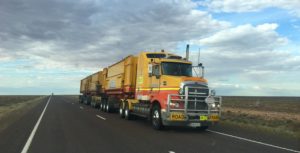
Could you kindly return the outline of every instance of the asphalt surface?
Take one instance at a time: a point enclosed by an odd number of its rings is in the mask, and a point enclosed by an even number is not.
[[[127,153],[203,153],[201,152],[210,153],[254,153],[278,153],[298,151],[300,150],[299,140],[295,139],[281,137],[250,130],[227,126],[220,124],[214,127],[210,128],[210,131],[201,132],[195,129],[189,128],[170,128],[160,131],[153,130],[149,122],[139,118],[129,121],[120,118],[117,114],[105,113],[98,110],[82,104],[65,96],[53,96],[51,99],[42,119],[30,144],[28,151],[30,153]],[[8,128],[0,132],[0,153],[20,153],[27,141],[48,100],[47,98]]]

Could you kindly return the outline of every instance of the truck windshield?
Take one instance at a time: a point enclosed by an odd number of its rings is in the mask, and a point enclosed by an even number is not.
[[[191,64],[180,63],[170,62],[162,62],[162,74],[165,75],[183,76],[192,76],[192,68]]]

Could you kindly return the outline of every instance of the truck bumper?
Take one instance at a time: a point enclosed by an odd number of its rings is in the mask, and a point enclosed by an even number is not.
[[[189,115],[185,114],[185,116],[186,116],[184,120],[171,120],[170,118],[170,114],[166,112],[162,112],[162,122],[164,126],[170,126],[187,127],[197,127],[210,126],[214,125],[218,123],[218,120],[210,121],[212,120],[206,120],[202,121],[200,120],[200,116],[210,116],[206,114],[197,115],[193,115],[193,117],[189,117]]]

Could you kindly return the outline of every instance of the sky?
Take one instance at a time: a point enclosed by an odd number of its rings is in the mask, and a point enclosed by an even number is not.
[[[191,45],[191,60],[196,64],[198,60],[198,53],[200,48],[200,61],[205,67],[205,76],[208,80],[211,88],[215,89],[218,95],[245,96],[300,96],[300,0],[205,0],[201,1],[183,0],[132,0],[128,1],[120,0],[21,0],[0,0],[0,95],[41,94],[79,94],[80,80],[88,75],[100,70],[120,60],[130,54],[135,55],[141,51],[158,51],[162,49],[184,56],[186,43]]]

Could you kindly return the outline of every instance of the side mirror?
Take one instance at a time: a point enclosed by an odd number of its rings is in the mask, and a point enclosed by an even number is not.
[[[211,96],[215,96],[216,95],[216,91],[214,90],[215,89],[211,90]]]
[[[152,64],[148,64],[148,74],[150,78],[152,75],[153,70],[152,69]]]

